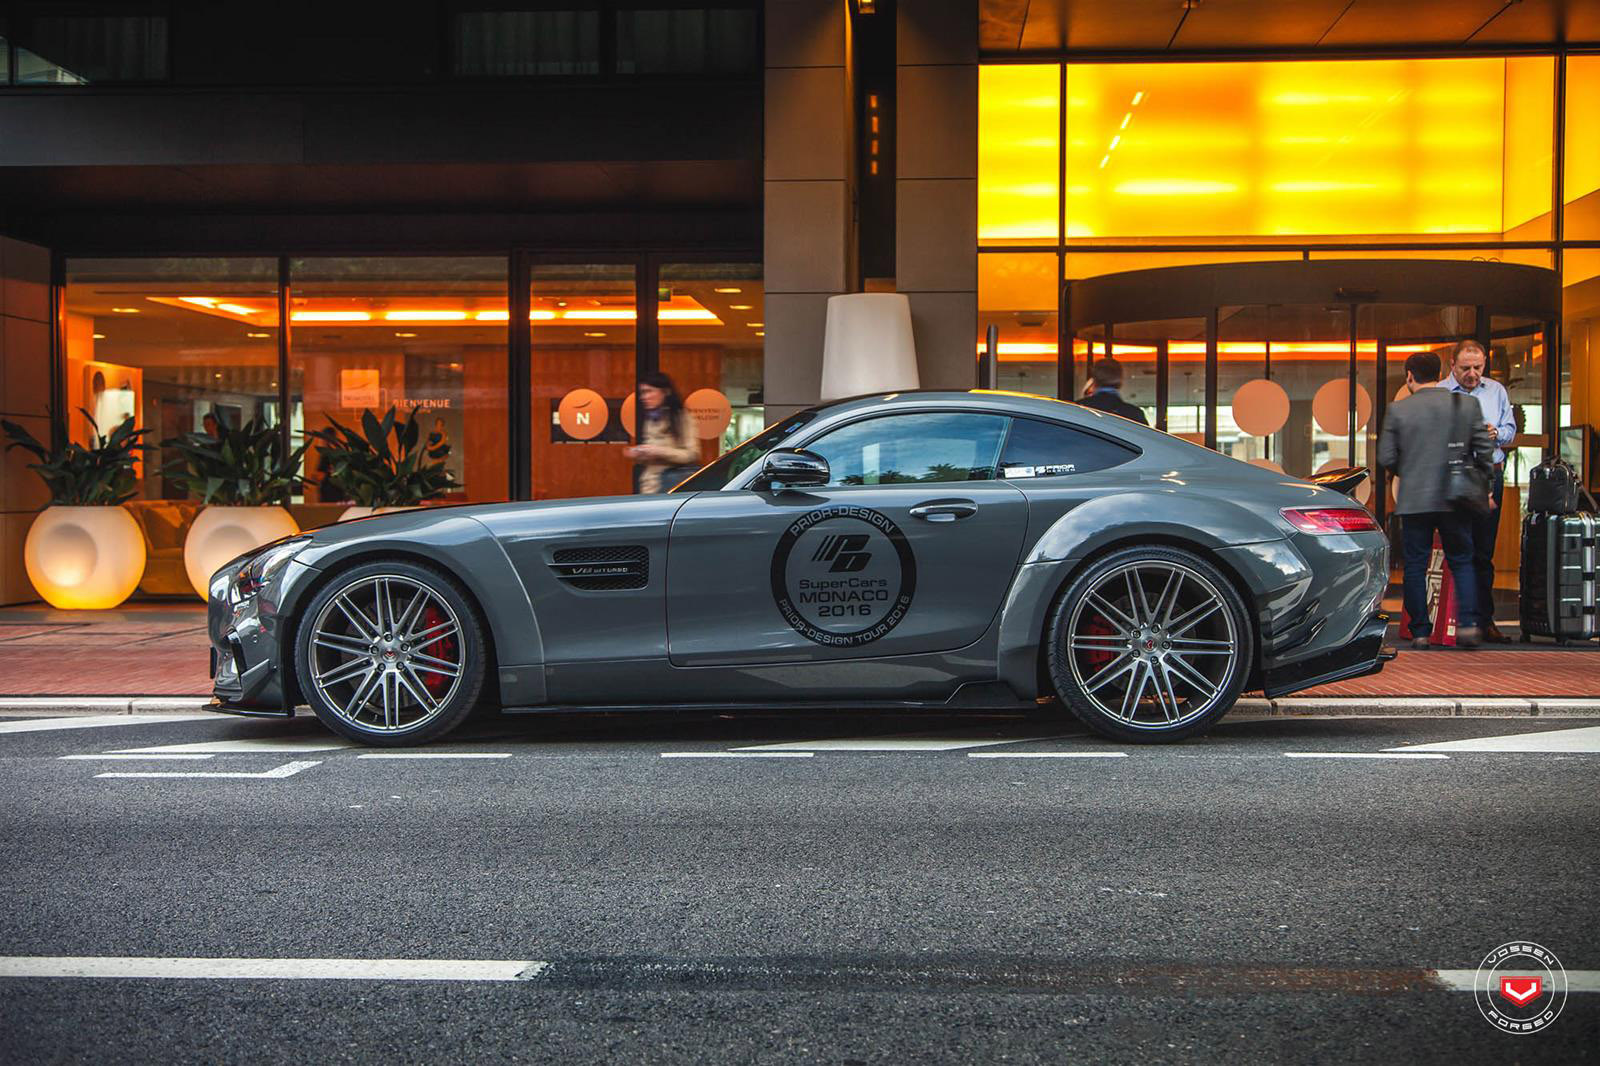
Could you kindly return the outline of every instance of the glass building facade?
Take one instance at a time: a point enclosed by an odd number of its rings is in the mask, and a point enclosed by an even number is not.
[[[1529,467],[1552,450],[1587,459],[1591,337],[1600,307],[1600,55],[1552,53],[1460,57],[1011,62],[979,66],[978,337],[996,325],[1001,386],[1074,396],[1095,359],[1112,354],[1125,366],[1125,394],[1153,423],[1234,456],[1303,476],[1327,467],[1370,464],[1382,409],[1395,396],[1405,355],[1474,337],[1490,350],[1490,374],[1507,386],[1520,418],[1519,446],[1508,458],[1507,483],[1524,485]],[[1335,298],[1296,296],[1322,264],[1338,277]]]

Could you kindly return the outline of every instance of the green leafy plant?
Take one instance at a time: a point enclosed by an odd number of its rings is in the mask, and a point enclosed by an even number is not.
[[[361,433],[329,417],[329,428],[307,433],[319,443],[319,450],[329,465],[327,478],[357,505],[372,507],[413,506],[459,487],[443,462],[443,449],[431,451],[424,445],[416,406],[404,421],[398,420],[397,408],[392,405],[380,420],[370,409],[361,414]]]
[[[0,419],[0,426],[12,440],[6,449],[21,448],[40,460],[27,466],[38,472],[49,488],[52,504],[71,506],[103,506],[120,504],[136,495],[136,453],[147,448],[139,440],[148,431],[134,428],[133,416],[126,416],[108,437],[101,435],[97,424],[87,411],[79,408],[94,430],[94,444],[88,447],[70,441],[61,449],[52,451],[32,436],[27,429],[10,421]]]
[[[174,449],[179,456],[163,470],[164,476],[211,505],[261,506],[282,503],[300,484],[299,467],[306,450],[306,444],[285,453],[281,430],[255,418],[235,428],[216,413],[217,433],[190,432],[161,441],[161,447]]]

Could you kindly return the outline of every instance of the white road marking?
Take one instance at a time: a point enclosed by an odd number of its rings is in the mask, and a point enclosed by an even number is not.
[[[1449,759],[1448,755],[1425,753],[1392,752],[1284,752],[1285,757],[1294,758],[1327,759],[1373,759],[1428,760]]]
[[[461,759],[502,759],[511,757],[511,753],[425,752],[385,752],[381,753],[367,753],[358,755],[357,759],[400,760]]]
[[[348,749],[355,746],[327,735],[303,737],[256,737],[143,747],[117,750],[118,754],[152,754],[193,752],[218,754],[237,753],[302,753]]]
[[[273,769],[259,773],[243,772],[200,772],[160,771],[138,772],[109,772],[96,775],[97,778],[215,778],[238,779],[283,779],[320,764],[320,761],[296,761],[287,763]]]
[[[982,739],[945,736],[908,734],[896,736],[822,739],[751,746],[732,749],[739,752],[826,751],[934,752],[1022,743],[1063,738],[1057,737],[1024,737],[1004,739]]]
[[[190,713],[186,714],[148,714],[134,715],[126,714],[83,716],[60,718],[23,719],[0,722],[0,734],[126,726],[136,726],[207,719],[217,721],[220,717],[214,713]]]
[[[527,960],[329,959],[290,959],[131,957],[56,957],[0,956],[0,978],[264,979],[275,980],[342,980],[496,982],[527,980],[537,977],[549,968],[548,962]]]
[[[103,753],[101,754],[75,754],[58,757],[63,760],[85,760],[106,761],[127,760],[150,761],[194,760],[207,760],[215,757],[208,753],[175,753],[155,754]]]
[[[1600,725],[1536,732],[1485,737],[1406,746],[1384,750],[1394,752],[1512,752],[1535,753],[1600,753]]]
[[[967,757],[977,759],[1078,759],[1123,758],[1128,757],[1126,752],[1031,752],[969,752]]]
[[[741,751],[690,752],[660,752],[660,758],[810,758],[814,756],[812,752],[779,751],[767,752]]]
[[[1471,992],[1475,990],[1475,979],[1478,971],[1470,969],[1439,969],[1434,972],[1436,979],[1450,990],[1455,991]],[[1565,973],[1567,981],[1567,989],[1569,993],[1591,993],[1600,992],[1600,970],[1580,970],[1566,969]]]

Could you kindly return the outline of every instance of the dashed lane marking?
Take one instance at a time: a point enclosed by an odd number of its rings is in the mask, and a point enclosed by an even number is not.
[[[355,757],[361,759],[388,760],[451,760],[502,759],[511,757],[511,753],[469,752],[382,752],[361,754]]]
[[[243,753],[302,753],[341,750],[353,748],[352,744],[325,735],[301,737],[259,737],[152,746],[115,750],[115,754],[205,753],[214,754]]]
[[[741,747],[732,750],[740,752],[780,752],[784,751],[831,752],[865,751],[870,752],[935,752],[1024,743],[1046,740],[1067,739],[1059,736],[990,739],[914,734],[893,736],[820,739]]]
[[[194,772],[170,771],[114,772],[98,774],[96,778],[158,778],[263,779],[281,779],[290,777],[312,767],[320,765],[320,761],[296,761],[287,763],[267,771],[254,773],[248,772],[198,771]]]
[[[1600,753],[1600,726],[1591,726],[1412,745],[1384,750],[1397,753],[1426,752],[1497,752],[1520,753]]]
[[[308,958],[259,959],[243,958],[100,957],[13,957],[0,957],[0,978],[264,979],[273,980],[343,980],[489,982],[529,980],[546,971],[548,963],[530,960],[495,960]]]
[[[1127,752],[969,752],[966,757],[976,759],[1094,759],[1127,758]]]
[[[671,759],[676,758],[682,759],[705,758],[721,759],[812,758],[814,753],[807,751],[770,751],[772,752],[738,750],[738,751],[689,752],[662,752],[659,757]]]
[[[174,753],[152,754],[120,753],[103,753],[99,754],[75,754],[60,756],[61,760],[124,761],[128,760],[147,761],[168,761],[207,760],[215,757],[208,753]]]
[[[1284,752],[1285,757],[1294,758],[1319,759],[1372,759],[1403,760],[1434,760],[1449,759],[1448,755],[1440,754],[1391,751],[1382,752]]]
[[[58,718],[23,719],[0,722],[0,734],[77,729],[85,729],[127,726],[139,726],[175,722],[206,720],[219,721],[218,715],[210,712],[194,714],[121,714]]]

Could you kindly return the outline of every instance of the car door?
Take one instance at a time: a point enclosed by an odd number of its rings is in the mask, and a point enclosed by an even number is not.
[[[828,428],[799,444],[830,462],[830,484],[808,489],[745,489],[698,494],[677,511],[670,530],[667,573],[669,655],[673,666],[805,662],[943,652],[970,645],[988,629],[1012,580],[1027,523],[1027,500],[1020,491],[993,476],[1010,419],[1000,414],[944,410],[899,412]]]

